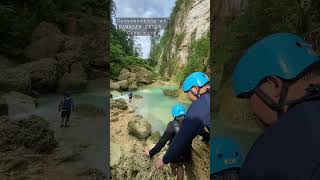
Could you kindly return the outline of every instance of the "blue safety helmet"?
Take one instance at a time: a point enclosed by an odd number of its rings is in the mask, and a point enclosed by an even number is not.
[[[183,84],[182,88],[184,92],[187,92],[194,86],[202,87],[203,86],[209,82],[209,79],[207,75],[202,72],[195,72],[191,74],[185,79],[185,80]]]
[[[224,170],[236,168],[240,168],[242,163],[242,157],[241,155],[239,146],[232,140],[228,138],[222,137],[216,137],[210,140],[210,173],[211,175],[216,174]]]
[[[245,54],[243,55],[235,69],[233,76],[233,86],[235,93],[238,97],[246,93],[249,93],[255,89],[262,80],[269,76],[277,76],[283,79],[294,79],[308,67],[314,63],[319,62],[319,58],[312,49],[312,45],[307,43],[300,37],[296,35],[288,33],[278,33],[266,37],[259,41],[249,48]]]
[[[186,110],[184,106],[179,104],[178,104],[172,107],[172,116],[175,118],[179,116],[184,115],[186,114]]]
[[[64,94],[65,97],[70,97],[71,95],[72,94],[68,91],[65,91]]]

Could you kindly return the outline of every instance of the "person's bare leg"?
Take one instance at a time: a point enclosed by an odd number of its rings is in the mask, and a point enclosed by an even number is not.
[[[184,178],[184,169],[183,165],[178,165],[177,168],[177,180],[183,180]]]
[[[174,176],[178,175],[177,174],[177,164],[173,163],[170,163],[171,171]]]
[[[61,117],[61,122],[60,127],[64,127],[64,118],[66,117]]]

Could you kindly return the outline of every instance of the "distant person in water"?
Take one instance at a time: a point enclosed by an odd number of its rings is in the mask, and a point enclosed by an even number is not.
[[[128,96],[129,98],[129,102],[132,102],[133,94],[132,90],[129,90]]]
[[[185,150],[191,147],[193,139],[198,135],[202,135],[206,143],[210,138],[210,134],[203,128],[207,128],[210,133],[211,122],[210,113],[210,85],[209,78],[204,73],[200,72],[194,72],[187,77],[184,82],[182,87],[188,98],[193,101],[188,110],[185,117],[180,130],[172,141],[165,155],[161,159],[156,162],[157,169],[161,169],[165,164],[171,163],[177,161],[185,152]]]
[[[60,127],[69,127],[68,123],[70,118],[71,110],[74,111],[74,103],[72,98],[71,97],[71,93],[67,91],[63,93],[65,94],[64,95],[63,98],[60,103],[59,106],[59,112],[61,112],[61,123]]]
[[[186,113],[186,110],[184,106],[178,104],[178,105],[173,106],[172,111],[172,115],[174,119],[167,124],[167,128],[158,142],[150,151],[148,147],[147,146],[144,150],[145,155],[149,156],[151,158],[155,155],[161,151],[161,150],[166,144],[169,140],[169,146],[172,140],[179,131],[180,129]],[[191,147],[188,147],[177,160],[173,161],[170,163],[171,169],[173,174],[177,176],[177,180],[182,180],[184,176],[184,169],[183,164],[190,161],[191,159]]]

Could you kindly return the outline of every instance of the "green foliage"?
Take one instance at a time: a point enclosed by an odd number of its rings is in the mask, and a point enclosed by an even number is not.
[[[176,42],[175,46],[176,44],[176,49],[178,49],[179,48],[181,44],[183,39],[184,39],[185,35],[185,32],[182,33],[177,35],[176,34],[175,40],[176,38]]]
[[[205,36],[201,38],[192,42],[191,43],[189,46],[189,54],[187,62],[183,69],[178,74],[178,81],[182,81],[187,76],[193,72],[198,71],[202,71],[203,73],[206,69],[206,65],[205,67],[206,61],[209,57],[210,53],[210,38],[207,36]]]
[[[139,57],[139,48],[135,46],[133,38],[129,36],[127,32],[124,31],[119,29],[115,29],[115,27],[112,27],[111,34],[111,41],[110,52],[111,61],[110,59],[111,71],[111,78],[115,79],[123,68],[127,68],[131,66],[138,66],[143,67],[151,71],[153,71],[153,69],[147,61]]]

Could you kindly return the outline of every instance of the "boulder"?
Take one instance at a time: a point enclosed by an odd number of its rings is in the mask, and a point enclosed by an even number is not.
[[[116,83],[110,82],[110,89],[112,90],[119,91],[120,89],[120,85]]]
[[[116,82],[117,85],[118,83],[120,90],[128,90],[129,84],[127,80],[123,80],[121,81]]]
[[[58,91],[61,92],[65,91],[66,90],[74,92],[80,92],[84,90],[85,89],[88,82],[86,73],[85,72],[84,68],[83,68],[81,63],[76,63],[71,66],[71,73],[65,73],[62,78],[58,81]]]
[[[26,47],[24,51],[24,55],[25,57],[30,59],[31,60],[37,60],[45,58],[50,58],[55,57],[55,54],[61,50],[63,46],[65,37],[62,35],[55,34],[53,35],[47,36],[40,39],[31,43],[30,45]]]
[[[57,146],[57,142],[54,137],[54,131],[51,130],[47,121],[37,116],[32,116],[29,118],[16,121],[9,120],[8,117],[2,116],[0,119],[0,130],[1,134],[0,139],[0,151],[16,150],[20,147],[26,148],[31,150],[36,153],[49,153],[53,151]]]
[[[123,153],[122,152],[119,145],[113,142],[110,142],[110,164],[111,168],[112,168],[118,164]]]
[[[44,38],[48,36],[60,34],[62,34],[58,27],[54,24],[43,21],[36,27],[32,34],[32,38],[31,36],[32,41],[35,41]]]
[[[113,98],[118,97],[120,97],[122,95],[121,92],[113,90],[113,91],[110,92]]]
[[[56,82],[58,78],[58,69],[57,62],[55,59],[49,58],[45,58],[47,59],[43,59],[24,64],[19,66],[20,67],[24,69],[28,72],[30,73],[31,83],[31,85],[32,89],[37,91],[38,92],[50,92],[55,91],[56,86]]]
[[[61,70],[60,74],[61,73],[62,74],[66,72],[70,72],[72,70],[70,69],[72,64],[77,62],[78,60],[79,62],[79,56],[80,56],[77,52],[70,50],[68,51],[66,51],[56,54],[56,58]]]
[[[138,88],[137,82],[135,81],[134,81],[129,85],[128,89],[131,90],[137,90]]]
[[[151,132],[151,124],[148,122],[144,120],[140,119],[136,119],[130,122],[129,122],[127,127],[129,134],[138,138],[139,139],[145,139],[150,136]]]
[[[113,109],[127,110],[128,108],[128,106],[125,100],[120,98],[121,99],[114,99],[116,100],[111,99],[110,104],[110,108]]]
[[[2,105],[7,107],[8,110],[7,113],[10,117],[19,117],[19,115],[25,115],[35,111],[36,109],[36,103],[37,105],[36,99],[33,98],[27,95],[17,92],[12,91],[8,93],[7,93],[2,96],[2,100],[3,98],[5,102],[6,103]]]
[[[13,91],[17,91],[25,93],[30,93],[31,89],[31,82],[30,73],[24,69],[20,67],[16,67],[16,68],[5,69],[0,71],[0,91],[4,92]]]
[[[152,72],[142,67],[134,66],[130,68],[130,72],[134,73],[136,74],[138,83],[149,84],[153,81],[151,81],[152,79]]]
[[[119,81],[126,80],[130,77],[130,72],[126,69],[122,69],[118,77],[118,79]]]
[[[179,94],[178,90],[168,89],[164,89],[163,92],[164,95],[169,96],[178,97],[179,95]]]

